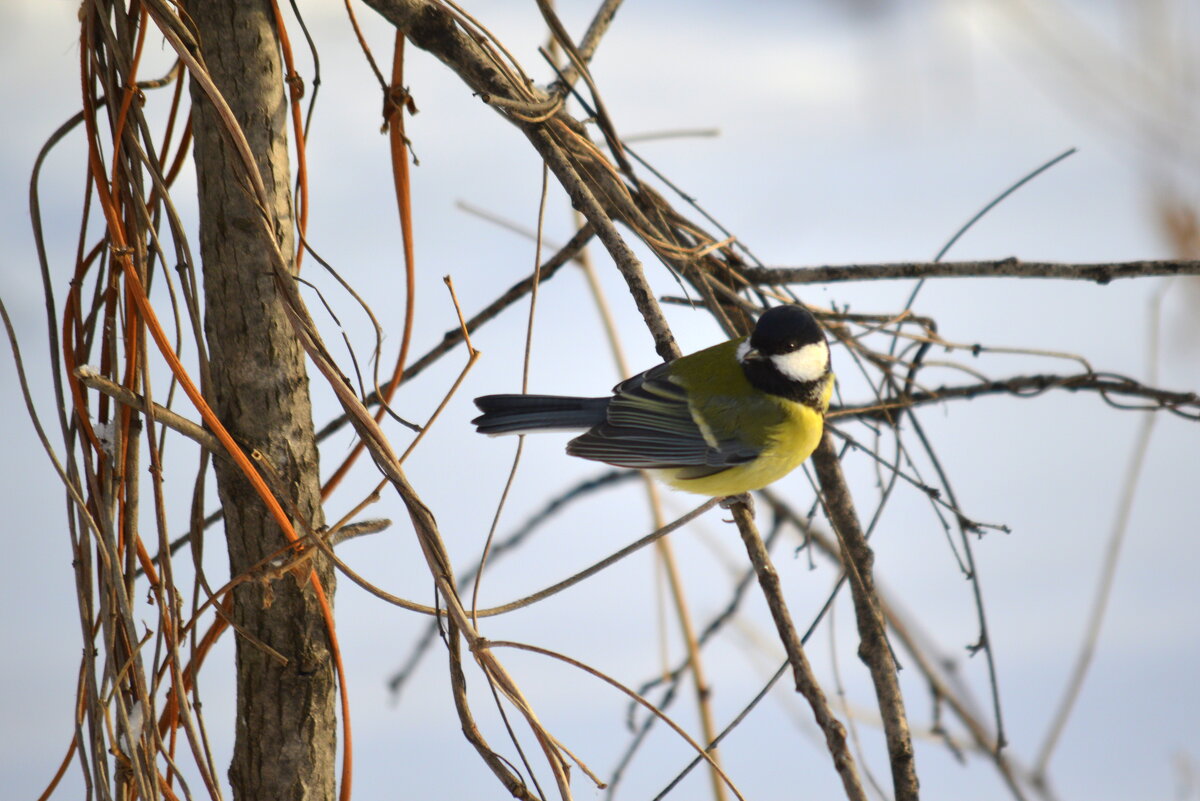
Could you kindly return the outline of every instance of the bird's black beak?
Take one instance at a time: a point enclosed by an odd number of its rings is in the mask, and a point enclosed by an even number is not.
[[[743,363],[759,361],[764,361],[767,357],[758,350],[754,348],[749,348],[742,356],[741,360]]]

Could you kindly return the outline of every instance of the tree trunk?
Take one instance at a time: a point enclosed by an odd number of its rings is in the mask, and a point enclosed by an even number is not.
[[[313,528],[324,524],[320,502],[318,462],[303,354],[283,310],[272,277],[272,259],[254,203],[239,175],[243,172],[208,98],[193,84],[195,147],[205,299],[205,329],[211,363],[211,384],[204,389],[219,418],[245,450],[260,449],[280,477],[283,508],[302,517]],[[287,575],[272,582],[246,582],[234,590],[234,620],[240,630],[286,657],[284,665],[247,636],[237,635],[237,715],[234,754],[229,774],[235,800],[260,801],[334,798],[336,749],[335,680],[322,613],[311,586]],[[185,5],[207,67],[248,138],[271,201],[274,232],[285,258],[291,258],[294,242],[285,99],[277,35],[269,3],[259,0],[193,0]],[[238,576],[288,543],[240,471],[228,459],[218,459],[216,469],[232,575]],[[332,600],[333,576],[324,559],[312,562]]]

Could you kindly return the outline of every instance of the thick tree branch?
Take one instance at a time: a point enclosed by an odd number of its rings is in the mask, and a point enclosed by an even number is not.
[[[291,325],[274,273],[287,275],[282,285],[292,290],[295,214],[290,189],[287,106],[280,39],[271,5],[263,0],[192,1],[182,8],[200,47],[179,53],[191,62],[194,144],[199,206],[199,235],[203,269],[205,321],[211,377],[204,396],[231,436],[262,454],[264,464],[275,465],[277,497],[298,530],[318,530],[325,522],[304,354]],[[263,583],[247,581],[234,588],[233,625],[246,635],[236,638],[237,710],[230,784],[238,801],[328,801],[338,796],[335,779],[337,739],[335,648],[330,604],[335,582],[331,565],[323,555],[313,556],[311,579]],[[243,575],[287,545],[289,532],[277,525],[254,487],[232,460],[217,458],[214,463],[222,505],[231,576]],[[346,741],[342,791],[347,796],[351,752]],[[254,642],[264,642],[288,658],[282,665]],[[156,20],[174,17],[155,4]]]
[[[886,633],[883,615],[873,576],[873,554],[863,532],[830,435],[827,431],[811,459],[822,489],[822,497],[829,520],[837,535],[842,552],[842,562],[849,578],[860,638],[859,655],[868,668],[874,683],[888,749],[896,801],[917,801],[919,784],[916,773],[913,747],[897,673],[897,667]]]

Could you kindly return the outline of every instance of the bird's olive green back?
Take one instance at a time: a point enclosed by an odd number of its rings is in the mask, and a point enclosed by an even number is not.
[[[788,417],[785,404],[792,402],[765,394],[750,384],[737,358],[737,349],[745,341],[744,337],[702,350],[673,362],[670,371],[671,377],[686,389],[694,412],[700,416],[718,441],[736,437],[749,444],[762,447],[769,429],[782,423]]]

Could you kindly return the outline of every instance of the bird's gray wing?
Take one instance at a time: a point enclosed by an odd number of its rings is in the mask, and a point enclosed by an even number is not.
[[[664,364],[618,384],[607,409],[606,420],[568,443],[567,450],[569,454],[618,466],[641,469],[685,468],[689,477],[702,477],[751,460],[757,455],[758,450],[735,437],[710,442],[693,417],[685,389],[669,378],[669,365]]]

